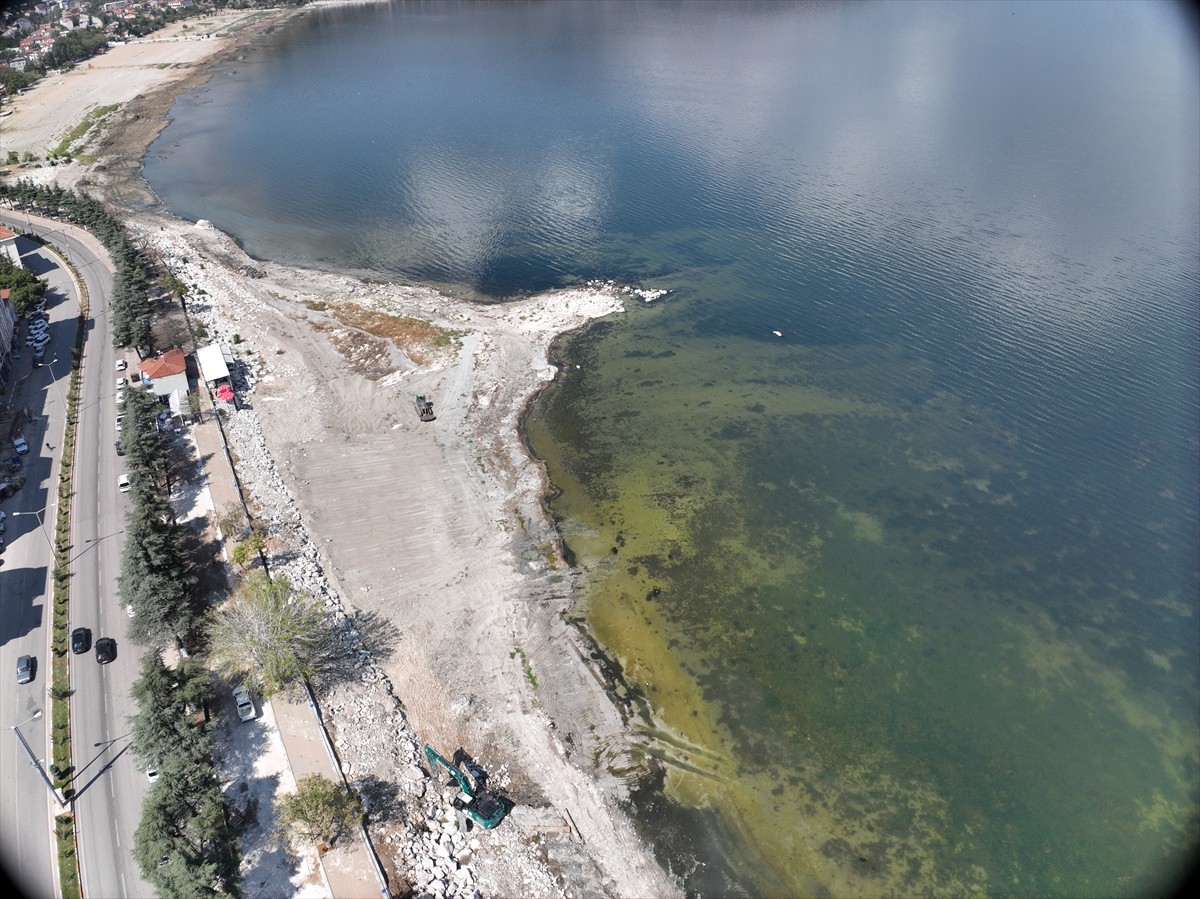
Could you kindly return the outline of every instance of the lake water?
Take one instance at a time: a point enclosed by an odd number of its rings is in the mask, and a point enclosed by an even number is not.
[[[581,609],[633,692],[632,721],[662,776],[638,790],[635,808],[649,838],[693,889],[709,894],[1114,896],[1160,893],[1197,848],[1200,800],[1200,95],[1196,33],[1174,5],[1147,3],[417,3],[312,11],[184,97],[146,161],[146,175],[173,213],[214,221],[258,257],[435,284],[488,301],[599,277],[670,290],[663,298],[559,343],[564,376],[540,398],[527,430],[560,491],[552,507],[587,586]]]

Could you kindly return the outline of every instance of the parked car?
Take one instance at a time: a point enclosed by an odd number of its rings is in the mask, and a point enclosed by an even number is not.
[[[85,627],[77,627],[72,631],[71,638],[71,649],[73,653],[78,654],[86,653],[90,649],[91,643],[91,631]]]
[[[27,442],[23,436],[19,435],[12,440],[17,453],[23,455],[29,453],[29,447]]]
[[[125,454],[120,441],[118,439],[114,444],[117,456],[124,456]]]
[[[115,639],[104,637],[96,641],[96,659],[99,664],[107,664],[114,660],[116,655],[116,646]]]
[[[26,338],[25,345],[28,347],[36,350],[43,347],[50,342],[49,334],[44,334],[42,335],[31,335]]]
[[[238,717],[242,722],[255,718],[255,708],[248,689],[243,684],[233,690],[233,697],[235,701]]]
[[[122,424],[124,416],[123,414],[118,414],[115,419],[115,423],[116,431],[119,432],[122,430]]]
[[[29,334],[35,336],[47,334],[50,326],[43,320],[38,321],[33,323],[29,327]]]
[[[119,394],[126,388],[127,384],[127,379],[123,376],[119,376],[116,380],[116,390]]]
[[[32,359],[33,359],[33,367],[37,367],[43,364],[45,359],[45,354],[44,349],[39,349],[34,352]]]
[[[152,764],[146,768],[146,776],[150,782],[154,782],[159,777],[159,772],[156,764]]]
[[[130,479],[128,475],[123,473],[118,478],[118,488],[120,492],[129,492],[131,488]]]
[[[31,682],[34,677],[36,666],[36,662],[32,656],[26,655],[21,655],[17,661],[17,684],[25,684]]]
[[[125,371],[127,368],[127,361],[123,358],[118,358],[116,361],[116,371]]]

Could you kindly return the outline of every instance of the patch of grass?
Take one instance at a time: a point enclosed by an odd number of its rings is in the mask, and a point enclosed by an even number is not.
[[[55,156],[70,156],[70,144],[80,139],[95,125],[106,116],[115,111],[119,107],[116,104],[98,107],[87,114],[82,121],[71,130],[50,155]]]
[[[455,336],[455,332],[437,326],[427,321],[411,317],[395,315],[349,303],[342,303],[332,307],[331,312],[344,326],[362,331],[373,336],[389,340],[417,364],[429,364],[432,351],[447,346]]]
[[[58,850],[60,895],[65,899],[79,899],[82,895],[81,887],[79,882],[75,843],[74,819],[72,814],[62,814],[55,817],[56,842]]]
[[[538,687],[538,680],[529,663],[525,652],[518,644],[510,654],[510,658],[514,658],[519,657],[521,662],[524,674],[526,679],[535,691]]]

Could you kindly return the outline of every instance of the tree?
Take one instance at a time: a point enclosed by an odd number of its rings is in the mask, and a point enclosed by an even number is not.
[[[152,485],[168,497],[191,463],[181,445],[171,440],[159,431],[157,416],[165,409],[148,390],[132,389],[125,391],[124,410],[125,418],[121,433],[122,448],[127,457],[126,466],[130,472],[135,491],[141,486]]]
[[[239,896],[237,839],[226,824],[224,806],[219,783],[211,766],[194,766],[186,776],[161,775],[150,788],[143,805],[141,822],[135,832],[133,854],[143,875],[162,899],[189,899],[196,897]]]
[[[357,825],[363,817],[363,807],[359,798],[344,787],[318,774],[310,774],[298,780],[297,793],[282,797],[276,803],[276,836],[282,841],[296,838],[333,844],[339,835]]]
[[[0,287],[11,290],[11,300],[18,315],[24,315],[42,299],[48,286],[48,281],[38,278],[22,266],[15,265],[6,255],[0,257]]]
[[[131,687],[131,693],[138,704],[138,713],[131,717],[133,754],[145,765],[155,765],[162,774],[169,774],[174,777],[185,776],[198,765],[204,765],[212,750],[211,740],[203,725],[194,722],[192,711],[204,707],[211,695],[211,678],[209,672],[196,659],[183,659],[174,671],[164,665],[158,653],[148,653],[142,658],[140,674]]]
[[[271,578],[264,572],[257,572],[243,579],[228,604],[214,613],[209,631],[210,661],[230,679],[246,679],[266,698],[314,675],[329,657],[332,645],[332,628],[321,603],[309,595],[294,592],[286,577]]]
[[[128,632],[131,639],[143,645],[162,646],[174,640],[186,644],[199,624],[204,608],[203,597],[197,594],[198,577],[189,564],[184,546],[185,529],[175,522],[169,506],[145,476],[136,469],[131,477],[133,507],[127,518],[126,539],[123,546],[121,571],[118,582],[121,601],[134,609]]]
[[[231,553],[231,561],[240,567],[246,567],[258,558],[265,545],[265,538],[262,532],[258,530],[252,530],[247,539],[236,544]]]

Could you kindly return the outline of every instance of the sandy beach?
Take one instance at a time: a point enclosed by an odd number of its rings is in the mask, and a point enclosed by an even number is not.
[[[50,77],[18,99],[13,114],[0,120],[0,159],[10,150],[42,157],[95,107],[118,106],[82,144],[90,162],[11,169],[8,176],[97,192],[125,208],[129,228],[188,288],[188,310],[214,338],[232,347],[247,366],[246,408],[231,417],[226,432],[253,510],[268,532],[272,566],[324,598],[342,633],[363,648],[358,678],[316,685],[351,780],[391,784],[408,800],[404,813],[371,824],[371,836],[394,882],[422,886],[411,832],[425,817],[424,790],[411,787],[423,744],[471,750],[518,804],[505,825],[482,836],[474,855],[474,886],[485,895],[678,895],[678,883],[660,868],[620,807],[624,784],[607,771],[634,769],[635,747],[598,671],[586,661],[592,649],[563,615],[571,606],[573,579],[543,505],[545,475],[521,441],[518,425],[525,407],[556,372],[546,356],[554,336],[640,304],[630,292],[606,283],[489,306],[467,304],[421,287],[387,284],[249,260],[232,239],[207,223],[185,222],[142,207],[153,198],[138,176],[141,156],[162,127],[173,96],[205,80],[207,68],[304,10],[223,13],[158,33],[147,42],[120,46],[65,75]],[[436,421],[420,422],[412,400],[419,393],[435,401]],[[406,318],[433,326],[412,334],[393,324]]]

